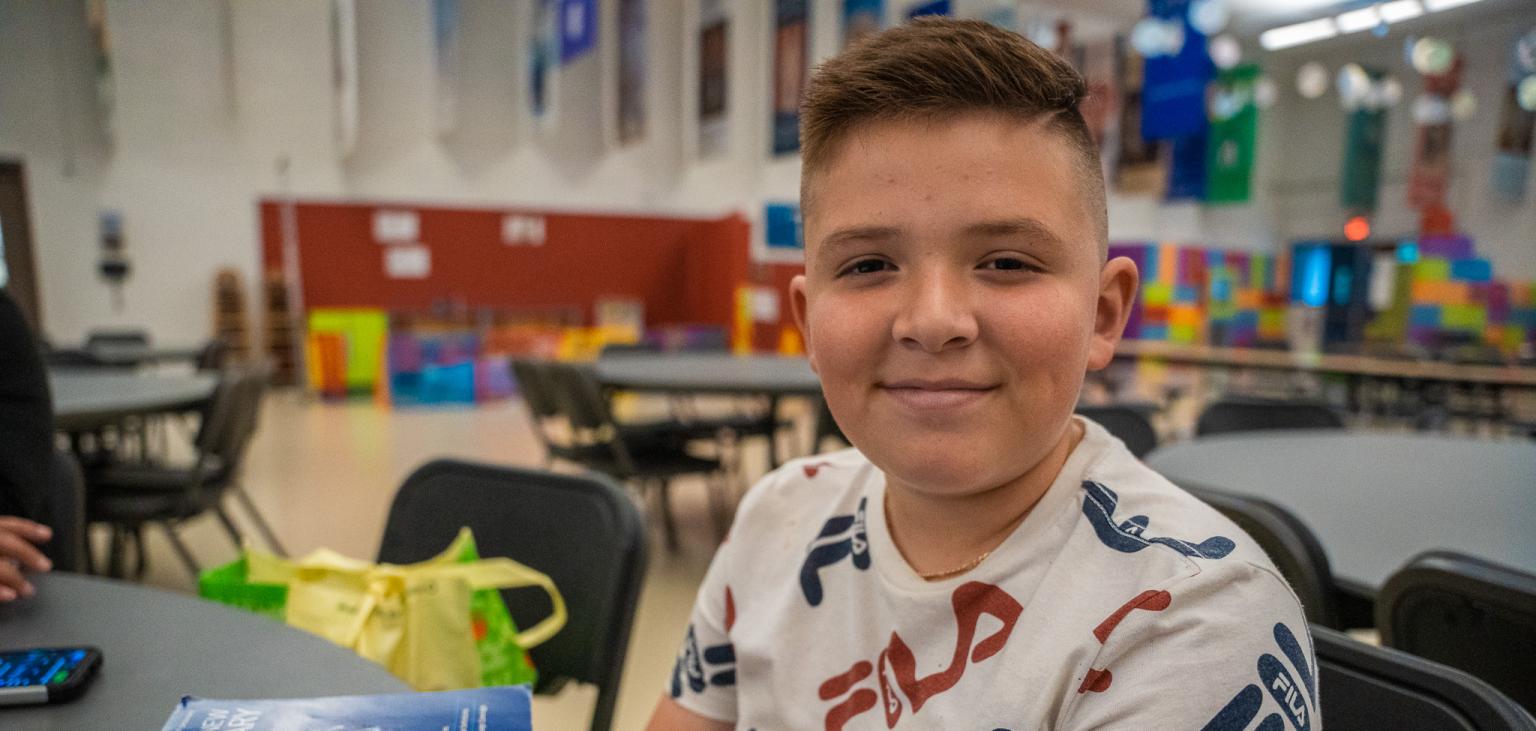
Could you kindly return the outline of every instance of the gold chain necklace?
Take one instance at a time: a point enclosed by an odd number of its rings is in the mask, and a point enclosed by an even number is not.
[[[960,567],[942,571],[925,573],[914,570],[920,578],[926,581],[932,581],[958,575],[969,571],[977,567],[990,556],[994,549],[989,549]],[[889,490],[883,494],[883,509],[887,518],[887,524],[889,524]],[[911,567],[911,562],[901,550],[898,544],[897,550]]]

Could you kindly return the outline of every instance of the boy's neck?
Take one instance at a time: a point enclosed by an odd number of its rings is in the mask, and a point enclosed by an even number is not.
[[[1069,423],[1057,445],[1032,469],[1010,482],[975,494],[960,496],[932,496],[906,487],[888,478],[886,489],[886,528],[899,552],[920,576],[942,578],[958,575],[980,563],[977,559],[997,548],[1027,516],[1051,486],[1084,434],[1083,426],[1074,418]]]

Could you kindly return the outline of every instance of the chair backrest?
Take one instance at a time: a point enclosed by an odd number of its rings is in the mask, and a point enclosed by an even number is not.
[[[555,398],[542,362],[522,359],[514,359],[511,365],[521,396],[536,421],[560,416],[560,405]]]
[[[1345,424],[1339,414],[1325,403],[1314,401],[1289,401],[1230,397],[1221,399],[1207,407],[1198,419],[1196,433],[1200,436],[1234,432],[1285,429],[1315,429],[1344,428]]]
[[[555,398],[560,405],[562,414],[569,419],[572,429],[596,431],[613,428],[615,424],[607,400],[595,378],[587,367],[575,364],[559,362],[548,362],[543,365]]]
[[[633,617],[646,567],[645,535],[638,509],[621,488],[599,474],[568,475],[439,459],[416,470],[398,491],[392,505],[378,555],[380,562],[411,563],[435,556],[451,542],[462,525],[472,528],[481,556],[511,558],[550,576],[565,599],[569,618],[564,630],[529,652],[539,672],[537,692],[555,692],[567,679],[599,686],[599,694],[591,728],[595,731],[609,727],[617,697]],[[550,613],[548,598],[535,588],[502,592],[518,627],[529,627]]]
[[[200,371],[216,371],[224,368],[228,360],[230,348],[228,342],[222,337],[214,337],[207,342],[199,352],[195,364],[196,369]]]
[[[146,347],[150,344],[149,334],[142,330],[98,330],[89,332],[85,342],[85,348],[89,350],[99,346],[116,346],[131,347],[135,346]]]
[[[1076,408],[1075,412],[1090,419],[1099,424],[1116,437],[1122,440],[1135,457],[1140,458],[1151,452],[1158,444],[1158,436],[1149,418],[1152,406],[1123,404],[1093,406],[1081,405]]]
[[[1309,622],[1331,628],[1342,629],[1331,569],[1325,550],[1313,532],[1295,515],[1281,506],[1266,500],[1238,495],[1200,486],[1184,484],[1183,488],[1234,522],[1257,543],[1296,592]]]
[[[1433,551],[1415,557],[1389,578],[1376,599],[1377,623],[1385,645],[1467,671],[1497,687],[1529,710],[1536,713],[1536,575],[1470,556],[1444,551]]]
[[[57,570],[79,572],[85,570],[86,540],[85,485],[81,469],[73,453],[65,449],[55,449],[50,467],[49,489],[40,521],[52,529],[54,537],[42,548]]]
[[[259,365],[223,371],[213,394],[203,411],[202,422],[194,442],[201,458],[212,458],[216,460],[221,476],[232,474],[242,463],[247,448],[259,424],[259,414],[266,385],[269,378],[269,369]]]
[[[1470,731],[1536,731],[1536,721],[1513,701],[1487,683],[1464,672],[1399,651],[1368,645],[1337,631],[1314,625],[1311,631],[1318,669],[1319,702],[1323,727],[1331,731],[1391,729],[1403,731],[1464,729]]]

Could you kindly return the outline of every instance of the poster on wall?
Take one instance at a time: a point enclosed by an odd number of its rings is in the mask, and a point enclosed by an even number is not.
[[[557,0],[535,0],[533,21],[528,28],[528,94],[529,112],[537,128],[548,129],[554,124],[556,105],[556,78],[558,63],[559,34]]]
[[[88,0],[86,6],[87,26],[90,33],[95,103],[101,132],[109,142],[115,135],[115,77],[113,72],[110,35],[108,31],[105,0]]]
[[[844,0],[843,4],[842,47],[845,48],[867,36],[877,33],[884,28],[885,0]]]
[[[1254,166],[1259,113],[1255,93],[1261,70],[1256,64],[1236,66],[1219,74],[1212,95],[1206,153],[1206,183],[1205,200],[1210,203],[1243,203],[1251,199],[1251,180]]]
[[[436,130],[441,137],[451,135],[457,126],[459,87],[460,8],[458,0],[432,0],[435,80],[436,84]]]
[[[909,7],[907,14],[909,20],[924,16],[934,15],[939,16],[948,16],[952,14],[951,0],[934,0],[917,3]]]
[[[1119,98],[1117,137],[1114,153],[1113,183],[1116,190],[1123,195],[1142,195],[1161,196],[1166,179],[1164,150],[1166,143],[1146,139],[1141,135],[1143,62],[1141,56],[1131,49],[1124,38],[1117,38],[1115,43]]]
[[[646,123],[646,104],[645,100],[647,57],[645,0],[620,0],[618,15],[619,30],[618,121],[618,139],[621,144],[629,144],[644,138]]]
[[[701,5],[701,23],[699,33],[699,76],[698,101],[699,156],[706,159],[722,153],[728,148],[729,136],[727,101],[728,17],[723,0],[704,0]]]
[[[1415,135],[1413,162],[1410,171],[1407,194],[1409,206],[1422,212],[1444,208],[1451,171],[1451,144],[1453,121],[1450,109],[1450,99],[1460,87],[1462,59],[1458,53],[1445,72],[1423,75],[1423,94],[1415,103],[1415,115],[1418,125]]]
[[[597,33],[597,17],[596,0],[560,0],[558,30],[560,61],[562,65],[571,63],[590,53],[596,45]]]
[[[804,248],[802,223],[798,204],[787,202],[770,202],[765,204],[764,219],[764,238],[767,248],[771,251],[788,251],[803,252]]]
[[[1387,108],[1378,104],[1361,104],[1349,112],[1346,124],[1346,136],[1342,161],[1340,192],[1340,206],[1355,214],[1369,214],[1377,209],[1383,145],[1386,138]],[[1386,75],[1380,69],[1365,68],[1366,75],[1374,85]]]
[[[808,62],[808,12],[806,0],[776,0],[772,136],[772,154],[777,155],[790,154],[799,151],[799,104],[804,87]]]
[[[356,12],[354,0],[331,0],[332,64],[336,111],[336,139],[338,154],[343,158],[349,157],[357,145],[359,114]]]

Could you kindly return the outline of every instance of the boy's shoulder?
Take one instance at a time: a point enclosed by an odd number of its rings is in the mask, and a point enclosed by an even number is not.
[[[1227,517],[1141,462],[1122,449],[1106,450],[1081,473],[1079,532],[1091,534],[1100,559],[1122,566],[1132,559],[1141,579],[1188,577],[1223,573],[1212,569],[1245,566],[1278,576],[1273,563],[1253,539]]]
[[[817,525],[835,515],[856,512],[871,481],[879,479],[880,473],[868,459],[854,447],[839,451],[792,459],[766,475],[751,487],[741,501],[731,532],[731,537],[756,535],[766,531],[781,535],[801,523]]]

